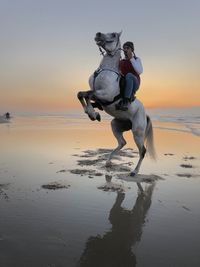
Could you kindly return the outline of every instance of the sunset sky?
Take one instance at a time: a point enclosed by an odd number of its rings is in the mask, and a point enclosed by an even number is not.
[[[137,96],[147,107],[194,106],[200,105],[200,21],[199,17],[200,11],[200,0],[150,0],[133,1],[105,0],[98,1],[92,0],[70,0],[0,0],[0,114],[7,111],[16,112],[67,112],[68,108],[81,107],[76,98],[77,90],[88,90],[88,77],[98,67],[101,57],[94,41],[95,33],[99,31],[104,32],[123,31],[121,38],[122,43],[128,40],[135,42],[136,54],[142,59],[144,70],[141,86]]]

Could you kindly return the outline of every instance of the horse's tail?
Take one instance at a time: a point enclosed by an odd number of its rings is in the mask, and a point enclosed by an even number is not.
[[[152,159],[156,160],[156,153],[154,145],[154,141],[153,130],[152,123],[150,118],[147,114],[146,119],[147,117],[147,124],[145,133],[145,137],[147,149],[147,151]]]

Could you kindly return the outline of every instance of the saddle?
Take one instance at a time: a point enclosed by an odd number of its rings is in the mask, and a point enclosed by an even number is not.
[[[120,106],[123,100],[124,96],[124,91],[126,83],[125,78],[125,76],[121,75],[120,76],[119,83],[120,89],[120,93],[119,95],[115,97],[114,101],[111,102],[106,104],[96,99],[97,100],[92,100],[95,101],[91,103],[93,107],[94,108],[98,108],[99,110],[103,110],[102,106],[104,105],[108,105],[111,104],[120,99],[120,100],[116,106],[116,109],[120,109],[118,107]],[[135,99],[136,98],[134,94],[129,102],[133,102]]]

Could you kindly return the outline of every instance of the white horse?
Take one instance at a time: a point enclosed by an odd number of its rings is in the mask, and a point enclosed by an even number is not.
[[[83,91],[78,93],[78,98],[87,114],[91,120],[101,120],[100,114],[93,109],[98,106],[114,118],[111,122],[112,131],[118,142],[118,146],[111,153],[106,163],[107,167],[111,164],[111,160],[116,153],[126,145],[126,142],[123,136],[123,132],[130,130],[132,131],[134,139],[139,151],[139,160],[135,168],[131,173],[131,176],[136,175],[139,171],[141,164],[146,152],[145,144],[149,153],[152,158],[155,158],[155,153],[153,141],[153,130],[150,117],[146,115],[143,105],[137,98],[130,104],[127,111],[116,110],[116,105],[121,99],[119,82],[120,78],[119,67],[119,63],[121,56],[121,50],[120,38],[121,32],[119,33],[115,32],[106,34],[98,32],[95,37],[96,44],[106,52],[100,64],[98,69],[93,73],[89,79],[90,91]]]

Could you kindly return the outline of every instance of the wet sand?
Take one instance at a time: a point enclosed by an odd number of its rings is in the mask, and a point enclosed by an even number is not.
[[[158,122],[154,128],[156,149],[158,157],[156,163],[146,156],[139,174],[135,177],[131,177],[130,172],[135,166],[138,159],[138,153],[130,133],[124,133],[128,144],[114,159],[110,167],[105,166],[106,159],[116,144],[108,122],[94,123],[87,120],[69,119],[57,117],[36,117],[32,118],[15,118],[10,124],[0,124],[0,267],[29,267],[100,266],[119,267],[134,266],[174,266],[178,267],[189,266],[200,267],[199,251],[200,243],[200,210],[199,206],[200,198],[199,190],[200,182],[200,154],[199,150],[200,138],[189,133],[166,130],[160,129]]]

